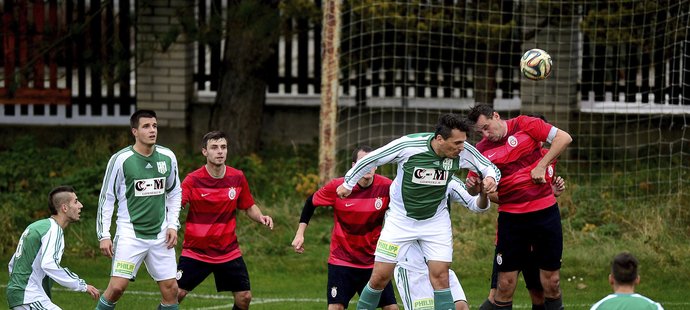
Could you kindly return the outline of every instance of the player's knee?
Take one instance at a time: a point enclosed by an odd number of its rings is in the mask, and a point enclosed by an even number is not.
[[[455,302],[455,309],[458,310],[468,310],[470,309],[468,303],[464,301],[459,301]]]
[[[517,282],[517,278],[510,273],[505,273],[507,274],[500,274],[497,283],[497,292],[500,292],[502,296],[511,295],[515,288]]]
[[[104,294],[104,297],[108,300],[114,302],[118,301],[122,296],[127,288],[124,286],[114,285],[110,284]]]
[[[558,297],[560,294],[560,277],[558,272],[545,272],[542,278],[542,285],[544,289],[544,295],[547,297]]]
[[[188,293],[188,291],[181,289],[178,288],[177,299],[178,299],[178,303],[181,303],[184,298],[185,298]]]
[[[249,305],[251,301],[252,297],[251,291],[241,291],[243,292],[238,292],[234,294],[235,296],[235,305],[242,309],[248,309]]]

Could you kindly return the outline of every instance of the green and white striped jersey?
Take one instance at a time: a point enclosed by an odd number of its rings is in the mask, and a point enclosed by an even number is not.
[[[630,294],[620,293],[612,293],[596,303],[591,308],[591,310],[663,310],[664,308],[658,303],[642,295],[635,293]]]
[[[112,156],[108,163],[99,199],[97,223],[97,235],[99,240],[111,238],[110,229],[112,216],[116,200],[118,205],[116,235],[128,236],[143,239],[155,239],[164,237],[166,228],[179,229],[179,214],[181,206],[181,190],[176,157],[170,149],[155,144],[153,153],[147,157],[135,152],[132,146],[128,146]]]
[[[61,285],[72,290],[85,292],[87,287],[85,281],[67,269],[60,266],[60,262],[64,251],[64,237],[62,228],[54,219],[50,218],[37,221],[29,225],[24,231],[20,239],[16,250],[9,263],[9,281],[7,287],[7,299],[10,308],[43,300],[50,300],[52,283],[51,279]]]
[[[389,163],[397,163],[397,174],[390,188],[390,215],[402,215],[418,220],[428,219],[447,207],[446,196],[447,187],[454,173],[463,167],[476,172],[482,177],[493,177],[498,183],[501,175],[499,169],[468,143],[464,143],[464,149],[456,159],[440,157],[435,153],[431,146],[431,141],[435,137],[434,133],[419,133],[404,136],[393,141],[382,147],[371,152],[361,159],[347,172],[343,186],[348,189],[352,189],[359,179],[371,169]]]

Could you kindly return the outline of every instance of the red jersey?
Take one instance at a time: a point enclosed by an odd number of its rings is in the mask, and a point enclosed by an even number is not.
[[[349,196],[343,199],[338,198],[336,190],[343,182],[345,178],[338,178],[333,180],[320,189],[313,195],[312,202],[314,206],[332,206],[334,210],[334,227],[332,232],[330,250],[329,263],[335,265],[359,268],[373,268],[375,248],[380,235],[386,210],[389,204],[389,187],[393,181],[381,175],[375,175],[372,184],[366,188],[362,188],[358,185],[354,186]]]
[[[255,204],[249,189],[247,181],[242,171],[226,166],[225,175],[221,178],[214,178],[208,172],[205,166],[187,175],[182,184],[182,206],[190,205],[185,227],[185,233],[181,255],[209,263],[223,263],[237,258],[241,256],[236,234],[236,209],[247,210]]]
[[[519,116],[506,121],[507,129],[505,137],[496,143],[483,138],[476,146],[478,150],[501,170],[502,178],[498,187],[499,211],[514,213],[524,213],[538,211],[551,206],[556,203],[550,183],[536,184],[531,179],[531,171],[543,157],[541,144],[546,141],[553,126],[538,118],[523,116]],[[547,182],[553,175],[553,164],[547,168],[546,174]],[[468,176],[474,175],[471,172]]]

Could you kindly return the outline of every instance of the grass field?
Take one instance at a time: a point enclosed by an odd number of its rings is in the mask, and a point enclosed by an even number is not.
[[[326,264],[328,253],[329,233],[332,221],[329,211],[318,210],[307,232],[306,254],[299,255],[292,252],[290,245],[298,219],[299,205],[292,203],[284,205],[265,206],[266,213],[275,215],[277,225],[272,232],[240,216],[238,233],[244,256],[249,268],[253,294],[252,309],[325,309]],[[637,288],[639,292],[661,302],[666,309],[689,309],[690,304],[684,296],[687,292],[689,268],[682,255],[690,252],[685,241],[666,240],[663,247],[657,248],[654,235],[645,238],[637,232],[616,237],[600,236],[594,233],[575,230],[564,220],[564,255],[561,282],[566,309],[585,309],[611,291],[607,282],[608,262],[618,251],[629,250],[636,254],[641,262],[642,284]],[[481,215],[472,215],[464,210],[453,210],[454,232],[456,241],[453,268],[459,275],[473,310],[483,301],[488,291],[495,211]],[[67,250],[63,258],[63,264],[103,291],[108,284],[109,261],[101,256],[87,257],[69,251],[70,244],[92,238],[93,219],[85,219],[67,228],[66,236]],[[118,309],[155,309],[159,299],[157,287],[142,267],[136,280],[118,304]],[[180,307],[186,309],[231,309],[231,295],[227,293],[219,294],[215,292],[213,281],[210,277],[188,297]],[[54,301],[65,309],[93,309],[95,303],[86,294],[67,291],[55,285]],[[514,305],[515,309],[531,309],[524,285],[520,282]],[[1,272],[0,278],[3,288],[0,298],[0,304],[7,303],[3,287],[7,282],[7,272]],[[5,267],[9,257],[1,257],[0,261]],[[645,223],[632,223],[642,228]]]

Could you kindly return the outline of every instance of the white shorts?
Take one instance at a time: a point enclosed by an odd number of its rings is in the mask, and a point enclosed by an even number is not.
[[[422,220],[416,220],[408,217],[390,216],[386,218],[377,246],[375,253],[375,260],[379,262],[396,263],[402,259],[401,253],[406,253],[410,244],[418,242],[421,247],[424,256],[429,260],[445,262],[451,262],[453,253],[452,240],[452,231],[449,213],[441,212],[430,219]]]
[[[144,262],[148,272],[155,281],[159,281],[171,279],[175,279],[177,270],[176,256],[174,248],[168,249],[165,243],[165,237],[153,240],[141,239],[133,237],[121,236],[116,236],[113,244],[114,253],[111,276],[115,276],[134,280],[142,262]]]
[[[434,310],[434,291],[429,279],[428,274],[406,269],[399,265],[395,267],[394,276],[397,288],[405,309],[410,310]],[[449,275],[450,289],[454,302],[463,301],[467,301],[464,291],[454,271],[449,269]]]
[[[11,308],[11,310],[31,310],[36,309],[57,310],[61,310],[61,308],[50,301],[51,300],[46,299],[45,300],[41,300],[33,302],[28,304],[24,304],[17,306]]]

